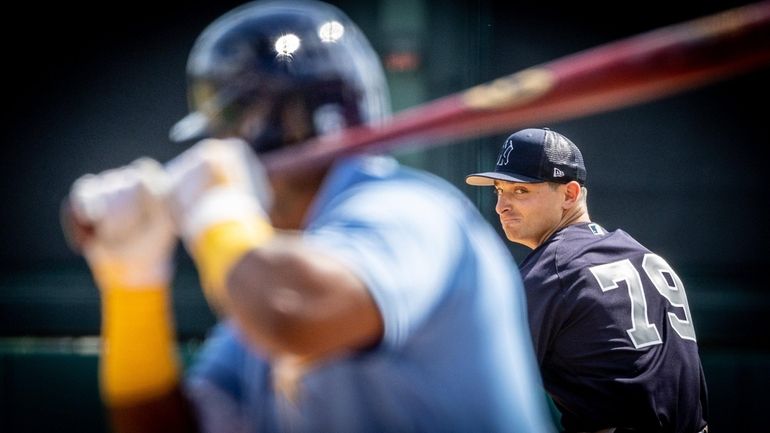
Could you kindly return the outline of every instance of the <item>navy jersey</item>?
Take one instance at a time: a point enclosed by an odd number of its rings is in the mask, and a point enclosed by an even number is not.
[[[706,387],[691,316],[683,284],[672,268],[659,256],[651,252],[620,229],[609,233],[593,222],[564,227],[527,256],[521,265],[528,301],[530,325],[545,387],[562,413],[562,424],[567,431],[592,431],[615,426],[619,431],[662,432],[698,432],[706,425],[707,403]]]

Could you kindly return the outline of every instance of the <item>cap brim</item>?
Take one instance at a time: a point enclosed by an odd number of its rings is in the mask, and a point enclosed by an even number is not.
[[[183,142],[201,139],[206,136],[209,128],[209,122],[207,117],[203,113],[196,111],[189,114],[174,124],[169,133],[169,139],[173,142]]]
[[[520,175],[498,172],[484,172],[467,175],[465,180],[467,184],[475,186],[493,186],[495,180],[499,180],[511,182],[528,183],[536,183],[545,182],[541,179]]]

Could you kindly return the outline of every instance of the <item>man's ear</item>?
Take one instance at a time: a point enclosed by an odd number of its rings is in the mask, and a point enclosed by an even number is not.
[[[569,181],[565,186],[564,193],[565,199],[563,205],[564,208],[567,209],[574,207],[579,201],[581,192],[581,186],[578,182],[574,181]]]

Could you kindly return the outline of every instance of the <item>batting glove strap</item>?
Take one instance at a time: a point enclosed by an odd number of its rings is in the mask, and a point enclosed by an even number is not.
[[[180,218],[178,222],[182,238],[188,245],[199,237],[211,227],[225,222],[238,221],[249,221],[267,218],[266,214],[254,196],[239,189],[226,185],[211,188],[204,193],[193,206],[189,207],[187,213]]]

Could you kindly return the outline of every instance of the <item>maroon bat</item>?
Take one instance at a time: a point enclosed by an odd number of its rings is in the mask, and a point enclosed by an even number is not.
[[[658,29],[561,58],[398,113],[380,127],[360,126],[307,141],[301,150],[294,146],[266,154],[261,158],[271,174],[286,174],[332,160],[342,155],[369,150],[385,151],[397,148],[434,146],[451,141],[512,130],[524,126],[574,118],[660,98],[761,66],[770,62],[770,1],[763,1],[687,22]]]

